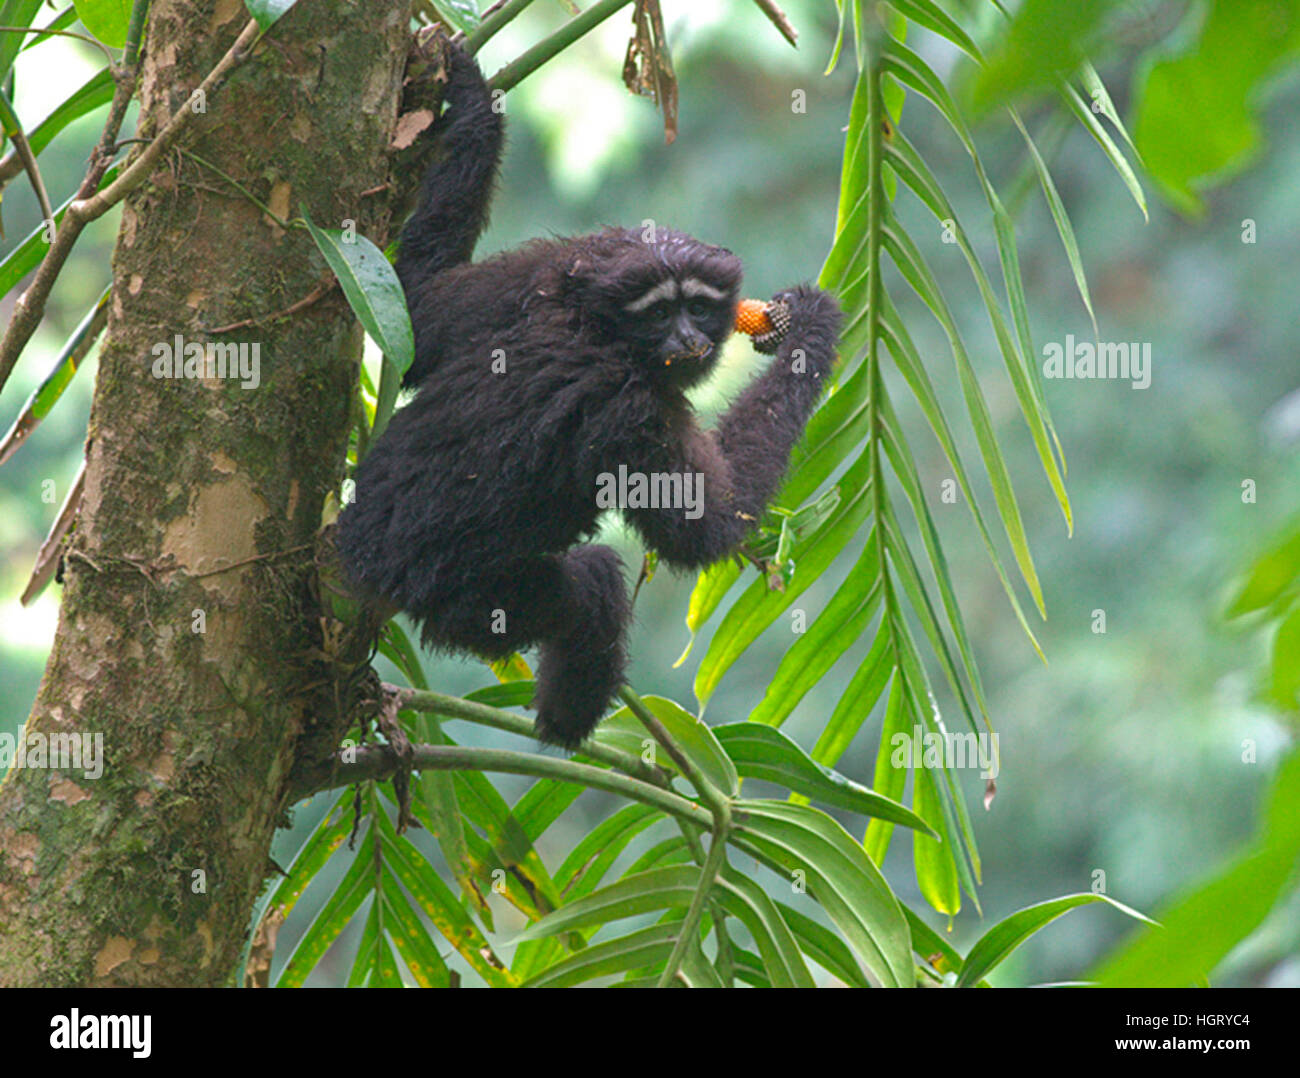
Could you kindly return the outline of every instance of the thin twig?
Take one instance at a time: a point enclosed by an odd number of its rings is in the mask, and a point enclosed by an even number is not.
[[[618,11],[630,4],[633,0],[602,0],[571,20],[554,33],[529,49],[499,70],[489,81],[491,88],[505,91],[512,88],[534,71]]]
[[[304,297],[282,310],[268,314],[256,316],[205,330],[207,334],[224,333],[288,317],[316,303],[332,292],[339,285],[336,277],[331,273],[328,281],[319,285]]]
[[[191,158],[199,164],[213,172],[237,189],[246,199],[274,221],[278,226],[286,231],[294,227],[294,222],[283,219],[255,196],[245,187],[241,183],[219,168],[193,152],[180,146],[178,153]]]
[[[773,0],[754,0],[756,5],[792,46],[797,46],[797,32],[788,17]]]
[[[5,131],[27,175],[31,182],[31,189],[36,192],[36,200],[40,205],[40,216],[49,226],[55,222],[55,210],[49,202],[49,196],[45,190],[45,181],[40,176],[40,167],[36,162],[36,154],[31,152],[31,143],[27,142],[27,135],[23,134],[22,125],[4,95],[0,93],[0,111],[4,117],[4,126],[8,129],[12,120],[12,130]]]
[[[30,33],[38,37],[56,35],[74,38],[94,46],[104,54],[109,65],[113,65],[115,61],[113,55],[103,43],[88,35],[73,31],[54,29],[39,29],[30,27],[0,26],[0,32],[10,32],[24,34]]]
[[[28,582],[20,598],[20,605],[28,606],[43,590],[55,573],[58,564],[62,542],[70,531],[82,502],[87,462],[83,459],[76,477],[49,533],[39,549],[34,567]]]

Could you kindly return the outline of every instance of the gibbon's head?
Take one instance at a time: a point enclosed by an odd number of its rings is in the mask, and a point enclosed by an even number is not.
[[[664,381],[684,389],[708,376],[716,363],[718,347],[733,330],[742,277],[742,262],[728,250],[706,244],[684,233],[647,226],[645,231],[626,229],[608,230],[580,241],[567,273],[568,288],[584,314]]]

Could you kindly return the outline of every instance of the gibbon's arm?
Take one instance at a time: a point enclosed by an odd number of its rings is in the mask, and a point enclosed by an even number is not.
[[[446,50],[448,80],[443,95],[443,112],[424,137],[438,139],[435,161],[423,177],[419,204],[403,229],[395,268],[412,310],[432,279],[443,270],[468,262],[487,219],[503,148],[504,124],[502,115],[494,110],[491,93],[475,61],[456,46]],[[427,371],[425,357],[417,355],[416,364],[406,374],[405,383],[416,384]]]
[[[801,434],[834,361],[841,315],[832,295],[804,285],[777,296],[790,306],[791,328],[765,373],[748,385],[712,431],[700,431],[688,418],[686,430],[663,445],[645,446],[645,463],[628,461],[629,469],[703,474],[702,515],[690,520],[682,507],[625,510],[626,519],[666,562],[681,568],[700,569],[733,552],[755,528],[787,469],[791,449]]]

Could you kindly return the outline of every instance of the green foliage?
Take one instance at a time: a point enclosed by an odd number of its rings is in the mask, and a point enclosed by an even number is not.
[[[1153,62],[1138,84],[1135,127],[1136,145],[1150,174],[1159,182],[1165,195],[1184,212],[1198,214],[1205,210],[1200,191],[1210,183],[1220,183],[1239,172],[1259,153],[1261,138],[1256,112],[1265,82],[1300,49],[1300,0],[1214,0],[1197,37],[1182,53]]]
[[[1155,926],[1142,932],[1102,963],[1092,976],[1103,985],[1134,987],[1177,987],[1206,982],[1228,954],[1248,937],[1300,882],[1300,752],[1293,751],[1281,763],[1267,793],[1258,831],[1246,850],[1198,884],[1190,888],[1158,914]],[[1300,527],[1294,527],[1254,562],[1227,608],[1228,619],[1261,618],[1276,629],[1262,693],[1268,704],[1294,719],[1300,714],[1300,642],[1296,627],[1300,612]]]
[[[88,31],[105,44],[119,49],[125,45],[132,6],[131,0],[73,0],[78,17]]]
[[[533,923],[516,940],[509,972],[525,985],[565,985],[622,975],[626,983],[807,985],[807,958],[852,984],[911,985],[917,958],[930,977],[943,975],[913,955],[916,919],[903,911],[878,868],[896,824],[913,828],[918,886],[932,907],[952,916],[961,908],[962,889],[974,900],[980,861],[955,767],[945,758],[936,770],[912,760],[912,809],[902,804],[909,767],[893,762],[894,744],[920,730],[941,741],[948,735],[913,627],[917,626],[970,730],[989,728],[984,692],[937,529],[882,373],[887,350],[953,469],[998,577],[1033,648],[1037,646],[927,369],[882,282],[886,258],[938,320],[949,342],[984,473],[1022,582],[1041,614],[1043,597],[1010,476],[964,336],[917,241],[894,214],[893,199],[905,189],[929,209],[968,264],[995,332],[1001,357],[1056,501],[1071,525],[1063,459],[1038,378],[1012,224],[958,108],[936,74],[902,42],[908,23],[898,16],[876,25],[852,7],[859,73],[845,148],[837,231],[819,282],[839,293],[847,322],[837,385],[808,428],[776,510],[749,552],[762,568],[715,629],[694,681],[702,708],[734,661],[859,538],[862,553],[821,614],[789,650],[750,721],[711,728],[672,700],[636,697],[601,726],[578,763],[547,761],[546,773],[511,810],[481,774],[428,788],[416,814],[428,820],[468,899],[486,916],[478,888],[484,872],[498,873],[494,888]],[[637,841],[670,818],[648,801],[617,810],[550,877],[532,845],[578,794],[582,768],[614,766],[662,788],[687,780],[705,817],[675,810],[677,833],[657,842],[608,883],[606,878]],[[1009,317],[938,181],[896,124],[909,91],[935,105],[969,155],[993,218]],[[857,639],[870,630],[873,642],[810,755],[776,728]],[[1090,895],[1021,913],[989,933],[969,968],[952,962],[961,983],[978,981],[1030,933]],[[832,770],[888,684],[890,690],[873,791]],[[775,903],[729,860],[746,853],[813,900],[835,933],[804,913]],[[1091,306],[1072,229],[1046,164],[1014,112],[1088,312]],[[728,562],[703,573],[690,602],[687,626],[696,634],[742,575]],[[910,0],[898,10],[980,59],[974,42],[932,3]],[[379,878],[363,941],[374,979],[389,975],[374,909],[389,910],[399,894]],[[512,716],[444,706],[434,743],[450,744],[440,725],[448,718],[467,718],[525,732]],[[417,686],[423,684],[412,647],[391,626],[384,647]],[[866,815],[865,847],[809,800]],[[1083,121],[1141,200],[1124,155],[1090,114]],[[742,780],[762,780],[785,788],[789,802],[742,796]],[[924,558],[915,556],[895,505],[900,493],[920,537]],[[726,923],[733,917],[754,942],[753,952],[735,947]],[[338,936],[345,922],[336,917],[317,921],[309,934]],[[712,841],[705,853],[702,820],[712,817]]]
[[[931,0],[895,0],[892,12],[845,0],[831,67],[851,35],[858,72],[845,143],[836,224],[819,282],[839,295],[847,317],[837,383],[808,428],[777,506],[747,552],[760,566],[714,627],[694,681],[699,715],[668,699],[633,695],[573,760],[460,746],[444,729],[454,719],[528,735],[529,720],[504,709],[527,703],[531,686],[522,659],[493,667],[501,682],[460,699],[429,693],[397,714],[409,737],[425,746],[409,809],[428,835],[398,834],[393,785],[371,781],[339,797],[262,906],[265,926],[278,928],[309,889],[329,893],[283,963],[276,983],[299,986],[348,944],[348,985],[452,985],[466,969],[491,986],[574,984],[621,977],[624,984],[809,986],[818,967],[846,984],[978,983],[1032,931],[1093,896],[1073,896],[1020,912],[989,931],[965,960],[900,902],[880,870],[896,825],[912,830],[918,889],[933,908],[952,916],[975,895],[981,864],[955,764],[895,763],[896,739],[948,737],[937,697],[950,698],[970,732],[992,730],[984,690],[922,474],[895,407],[911,399],[949,464],[1012,612],[1037,650],[1020,591],[1044,614],[1043,591],[983,380],[958,317],[930,266],[935,240],[955,246],[981,298],[1006,375],[1055,503],[1072,528],[1063,454],[1039,381],[1012,217],[989,177],[964,115],[940,77],[904,42],[915,27],[940,36],[980,65],[982,101],[1009,100],[1019,84],[1049,84],[1101,148],[1145,213],[1141,189],[1123,151],[1082,95],[1127,143],[1105,90],[1071,44],[1093,19],[1051,22],[1046,4],[1023,5],[1036,24],[1015,23],[989,66],[972,36]],[[364,374],[352,463],[384,428],[412,350],[411,327],[391,265],[374,243],[305,223],[365,329],[387,357],[377,392]],[[996,287],[924,154],[907,139],[900,119],[907,96],[932,104],[968,157],[992,217],[1001,282]],[[829,600],[779,664],[749,721],[707,726],[702,712],[728,670],[815,584],[834,584]],[[931,312],[946,338],[978,460],[963,457],[929,368],[898,311],[908,290]],[[870,639],[810,752],[778,729],[803,698],[863,638]],[[542,851],[548,831],[587,789],[624,799],[550,871]],[[509,63],[494,85],[511,86],[627,2],[601,0]],[[1087,313],[1093,310],[1073,229],[1042,153],[1013,111]],[[54,406],[94,332],[90,313],[23,412],[14,431],[28,432]],[[89,79],[28,135],[35,154],[112,93],[108,69]],[[691,598],[687,624],[696,635],[729,598],[743,572],[730,562],[703,573]],[[884,717],[872,789],[846,778],[835,767],[882,700]],[[433,8],[480,46],[525,4],[510,3],[485,20],[464,0],[434,0]],[[123,44],[134,12],[120,0],[85,0],[76,11],[100,41]],[[416,648],[395,623],[386,627],[379,648],[414,690],[427,688]],[[39,228],[0,261],[0,292],[12,291],[49,249]],[[909,233],[895,203],[912,197],[937,220],[933,234]],[[292,5],[291,0],[247,0],[264,33]],[[31,26],[38,0],[3,0],[4,23]],[[504,902],[527,927],[507,944],[493,939]],[[0,34],[0,77],[7,72],[24,38]],[[1044,66],[1026,63],[1047,32],[1060,38]],[[507,799],[499,774],[526,776],[523,792]],[[827,809],[860,816],[853,835]],[[858,554],[838,582],[830,579],[852,548]],[[981,471],[992,495],[991,507],[976,492]],[[1288,656],[1297,633],[1278,634]],[[1008,570],[998,525],[1015,566]]]
[[[1293,752],[1281,766],[1269,792],[1259,833],[1249,849],[1156,914],[1156,925],[1141,932],[1089,975],[1099,984],[1110,987],[1186,987],[1205,982],[1230,951],[1254,932],[1285,895],[1293,892],[1297,884],[1297,868],[1300,864],[1300,753]]]

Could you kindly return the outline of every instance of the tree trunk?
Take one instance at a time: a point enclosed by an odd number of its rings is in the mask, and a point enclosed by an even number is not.
[[[348,221],[383,246],[392,209],[410,193],[390,183],[391,152],[410,40],[410,0],[325,3],[303,0],[283,18],[206,106],[175,153],[125,202],[113,261],[113,297],[90,418],[84,503],[66,554],[60,626],[25,735],[102,735],[102,776],[35,766],[12,770],[0,790],[0,985],[221,985],[230,981],[264,877],[274,829],[286,822],[288,776],[305,733],[337,729],[339,711],[316,589],[314,550],[325,496],[339,487],[362,337],[339,289],[294,309],[332,280],[304,229],[284,230],[252,198],[285,220],[308,210],[316,224],[338,228]],[[238,0],[153,0],[142,67],[140,134],[160,128],[223,55],[248,19]],[[256,377],[158,377],[159,346],[175,346],[177,338],[242,344],[261,361]],[[245,328],[214,331],[253,318]]]

